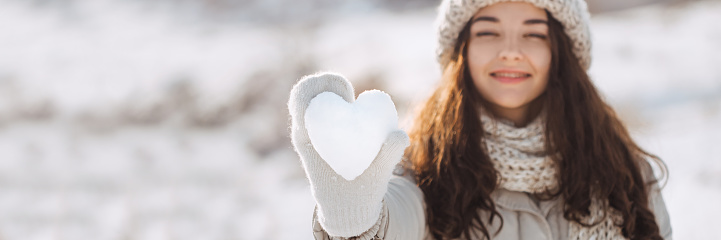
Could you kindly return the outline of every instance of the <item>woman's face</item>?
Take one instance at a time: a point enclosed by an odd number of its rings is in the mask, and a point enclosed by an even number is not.
[[[528,104],[541,95],[546,88],[551,59],[550,43],[548,39],[548,21],[545,11],[528,3],[517,3],[508,2],[494,4],[479,10],[471,20],[470,34],[467,44],[467,63],[476,88],[486,101],[490,102],[495,111],[516,111],[527,112]]]

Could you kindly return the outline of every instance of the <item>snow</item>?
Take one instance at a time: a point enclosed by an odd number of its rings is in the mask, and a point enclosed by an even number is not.
[[[379,152],[388,135],[394,131],[398,130],[398,116],[394,104],[389,95],[379,90],[372,90],[361,93],[353,103],[346,102],[343,98],[332,92],[324,92],[318,95],[311,100],[305,114],[305,123],[311,143],[322,159],[326,161],[333,170],[347,180],[353,180],[369,167]]]
[[[314,203],[299,160],[290,144],[286,103],[291,87],[300,77],[323,69],[343,73],[359,91],[379,88],[393,97],[402,127],[408,124],[413,108],[436,86],[440,71],[434,60],[435,38],[432,26],[436,11],[430,8],[400,12],[366,9],[359,13],[348,10],[313,24],[264,25],[260,23],[203,21],[202,15],[173,7],[170,1],[142,1],[96,0],[52,3],[45,1],[0,1],[0,108],[0,239],[251,239],[313,239],[310,224]],[[721,213],[721,70],[720,1],[694,1],[670,6],[656,5],[597,15],[592,18],[593,60],[590,72],[595,84],[623,119],[634,138],[645,149],[665,160],[671,173],[663,191],[676,239],[721,239],[718,217]],[[262,3],[283,4],[282,0]]]

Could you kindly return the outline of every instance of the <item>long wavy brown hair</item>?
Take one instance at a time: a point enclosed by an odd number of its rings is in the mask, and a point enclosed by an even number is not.
[[[649,189],[658,181],[651,175],[646,182],[642,172],[650,170],[649,159],[657,165],[665,178],[667,171],[663,162],[657,157],[642,150],[631,138],[626,128],[609,105],[605,103],[571,49],[573,44],[563,30],[563,26],[547,12],[549,23],[549,37],[552,55],[548,84],[545,91],[534,103],[545,108],[545,144],[547,153],[557,153],[558,158],[552,159],[557,163],[559,188],[535,196],[540,199],[551,199],[561,197],[564,202],[564,218],[588,226],[595,224],[582,222],[582,218],[590,214],[589,209],[591,198],[606,199],[611,207],[622,215],[623,221],[619,226],[624,236],[631,239],[661,239],[653,211],[649,207]],[[499,221],[502,228],[503,221],[490,195],[498,186],[500,177],[482,146],[484,136],[477,108],[483,106],[484,102],[473,83],[466,64],[466,43],[469,37],[469,23],[459,37],[453,53],[445,66],[440,85],[419,111],[409,132],[412,144],[406,151],[406,159],[410,160],[409,168],[415,173],[418,185],[425,195],[427,224],[434,239],[449,239],[462,237],[468,239],[491,239],[492,233],[484,224]],[[483,210],[490,214],[478,214]],[[478,229],[483,236],[477,236]]]

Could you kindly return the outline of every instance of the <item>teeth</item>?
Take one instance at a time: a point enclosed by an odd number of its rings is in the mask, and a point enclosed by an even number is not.
[[[531,75],[530,74],[520,73],[513,73],[503,72],[499,72],[497,73],[493,73],[492,75],[499,77],[517,78],[527,77]]]

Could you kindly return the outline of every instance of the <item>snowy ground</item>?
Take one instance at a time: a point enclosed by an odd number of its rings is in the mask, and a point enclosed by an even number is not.
[[[287,95],[295,79],[318,70],[332,70],[345,74],[360,90],[378,88],[391,94],[405,120],[414,103],[426,97],[440,73],[434,61],[433,9],[393,12],[367,9],[357,14],[343,13],[313,24],[260,25],[241,22],[205,22],[162,4],[146,4],[139,1],[73,1],[72,7],[10,0],[0,1],[0,191],[0,239],[311,239],[310,223],[313,201],[301,168],[287,138]],[[592,20],[594,59],[590,72],[601,91],[625,119],[640,144],[666,161],[672,174],[664,191],[676,239],[721,239],[718,231],[721,195],[721,39],[721,2],[705,1],[673,6],[653,6],[597,15]]]

